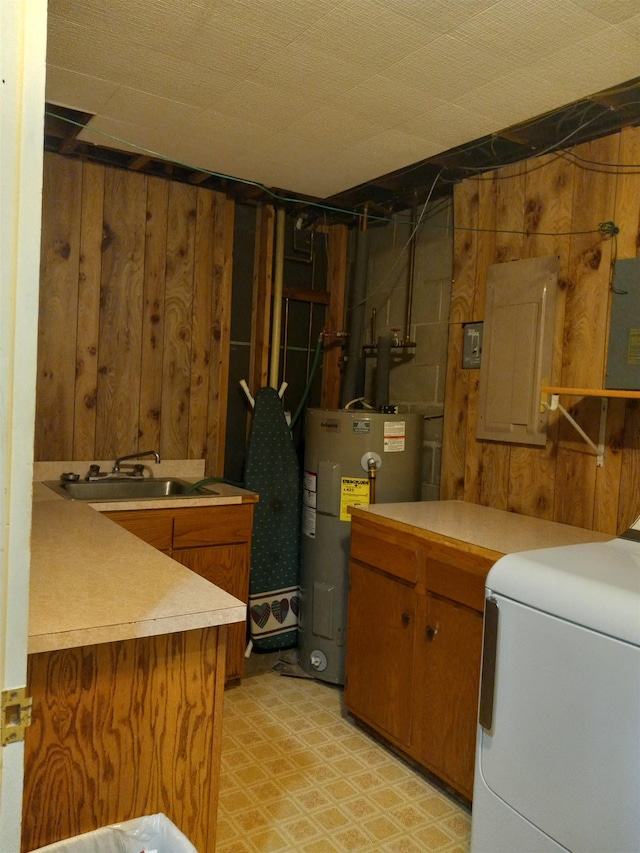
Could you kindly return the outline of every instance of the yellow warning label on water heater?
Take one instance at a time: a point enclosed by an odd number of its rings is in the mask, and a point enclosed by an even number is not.
[[[346,509],[350,506],[365,505],[369,505],[369,482],[368,478],[357,478],[341,477],[340,521],[350,521],[351,517]]]

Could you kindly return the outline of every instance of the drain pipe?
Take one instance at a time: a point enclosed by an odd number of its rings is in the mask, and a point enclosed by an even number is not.
[[[389,394],[391,355],[391,351],[393,342],[391,337],[387,336],[378,336],[377,343],[376,378],[375,385],[375,403],[376,407],[380,412],[385,407],[389,407]]]
[[[365,211],[357,236],[355,265],[353,281],[349,328],[349,335],[341,398],[341,407],[344,408],[346,404],[357,396],[357,390],[359,367],[362,351],[362,341],[365,319],[366,291],[368,267],[368,250],[367,207]]]
[[[407,285],[407,297],[404,336],[404,343],[410,343],[411,321],[414,282],[415,259],[416,249],[416,227],[417,207],[416,194],[414,190],[414,198],[411,210],[411,222],[410,226],[412,230],[410,241],[408,262]]]
[[[285,241],[285,209],[277,209],[276,218],[276,233],[274,279],[273,296],[273,309],[271,343],[269,385],[278,390],[279,383],[280,342],[281,334],[284,257]]]

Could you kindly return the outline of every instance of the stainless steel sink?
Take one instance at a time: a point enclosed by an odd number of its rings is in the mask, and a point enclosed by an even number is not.
[[[106,501],[149,499],[208,496],[220,494],[215,489],[204,486],[195,491],[191,491],[193,483],[175,478],[138,478],[105,479],[91,481],[81,480],[72,482],[58,481],[45,481],[44,485],[68,499],[97,502]]]

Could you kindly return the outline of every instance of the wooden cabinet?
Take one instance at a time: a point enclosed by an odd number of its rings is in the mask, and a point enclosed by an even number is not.
[[[412,750],[418,761],[471,800],[474,769],[477,708],[482,640],[482,614],[454,601],[428,593],[421,603],[423,609],[417,633],[418,649],[416,655],[415,720]]]
[[[33,702],[32,723],[25,734],[24,789],[21,851],[25,852],[114,823],[163,811],[202,853],[215,853],[224,682],[221,676],[224,667],[227,625],[40,653],[29,655],[27,683]]]
[[[350,606],[348,618],[349,632],[347,650],[348,658],[351,662],[348,672],[347,706],[364,721],[406,748],[411,744],[411,697],[413,678],[417,597],[413,589],[398,582],[392,578],[354,562],[351,566],[349,601],[355,604]]]
[[[248,603],[253,507],[252,503],[230,505],[107,512],[106,516],[179,562],[244,602]],[[226,678],[227,682],[243,677],[246,642],[246,623],[230,625],[227,651]]]
[[[386,526],[375,519],[352,518],[347,638],[345,704],[352,714],[468,799],[472,796],[484,596],[484,580],[493,561],[421,535]]]

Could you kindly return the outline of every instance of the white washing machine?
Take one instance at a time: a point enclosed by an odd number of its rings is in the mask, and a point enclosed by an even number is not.
[[[638,853],[640,849],[640,542],[618,538],[609,542],[568,546],[509,555],[496,562],[487,579],[482,679],[473,802],[471,853]]]

